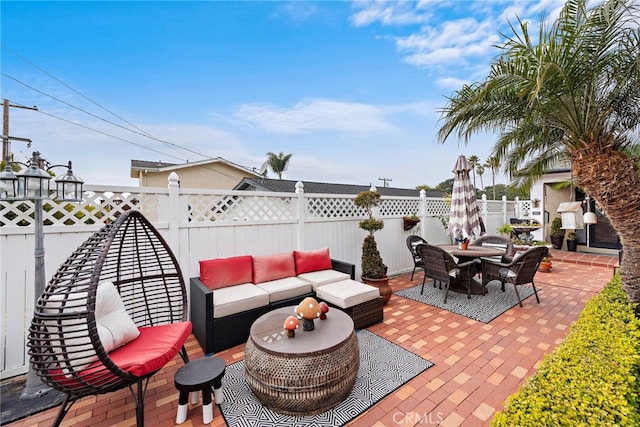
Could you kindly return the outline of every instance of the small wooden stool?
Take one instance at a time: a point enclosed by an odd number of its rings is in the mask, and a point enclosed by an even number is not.
[[[226,365],[223,359],[213,356],[189,362],[182,367],[175,373],[174,380],[175,387],[179,390],[179,404],[176,419],[177,424],[183,423],[187,417],[187,405],[189,398],[189,392],[194,392],[190,403],[195,404],[199,401],[198,391],[202,391],[203,397],[203,423],[208,424],[212,422],[213,416],[211,389],[213,386],[216,404],[222,403],[224,399],[222,387],[222,377],[224,376]]]

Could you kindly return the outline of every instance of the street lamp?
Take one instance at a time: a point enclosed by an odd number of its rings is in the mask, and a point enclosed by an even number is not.
[[[43,236],[43,199],[50,199],[50,184],[51,176],[48,171],[56,167],[67,167],[66,174],[55,179],[56,187],[55,199],[59,201],[77,202],[82,200],[82,186],[84,182],[73,174],[70,161],[65,165],[51,165],[35,151],[28,163],[12,162],[7,157],[5,168],[0,174],[0,201],[15,201],[34,200],[35,243],[34,256],[35,261],[34,280],[34,304],[37,304],[38,299],[44,291],[46,281],[45,272]],[[35,373],[30,363],[26,385],[20,398],[29,399],[42,396],[51,389]],[[27,168],[15,175],[9,164],[21,164]]]

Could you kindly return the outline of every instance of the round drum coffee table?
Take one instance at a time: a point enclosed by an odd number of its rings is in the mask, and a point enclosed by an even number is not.
[[[294,313],[294,306],[274,310],[258,318],[251,327],[250,336],[245,347],[245,372],[248,385],[258,399],[267,407],[277,412],[292,415],[309,415],[324,412],[334,407],[346,398],[354,386],[359,366],[359,346],[352,319],[342,311],[335,309],[328,312],[326,320],[316,319],[314,331],[304,331],[301,327],[296,330],[294,338],[288,338],[283,326],[285,319]]]

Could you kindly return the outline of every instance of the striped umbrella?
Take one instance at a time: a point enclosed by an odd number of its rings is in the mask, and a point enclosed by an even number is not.
[[[457,160],[453,170],[455,176],[451,201],[451,207],[448,228],[450,234],[455,238],[459,236],[466,238],[473,236],[480,236],[481,231],[479,210],[476,201],[475,190],[470,179],[469,172],[472,168],[465,156],[461,155]]]

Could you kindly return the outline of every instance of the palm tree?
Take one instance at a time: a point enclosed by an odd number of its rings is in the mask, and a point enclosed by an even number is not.
[[[485,170],[484,166],[482,165],[478,165],[476,168],[476,172],[478,175],[480,179],[481,185],[481,191],[485,190],[484,189],[484,187],[482,175],[484,174]]]
[[[640,222],[637,215],[640,202],[640,178],[635,159],[628,155],[626,149],[638,147],[640,131],[640,54],[639,7],[630,0],[606,0],[601,4],[587,10],[586,0],[568,0],[554,23],[548,23],[543,15],[539,31],[530,34],[527,23],[518,20],[518,26],[511,25],[512,33],[499,48],[502,52],[493,62],[488,76],[482,81],[464,86],[451,97],[442,111],[444,122],[437,135],[442,143],[453,133],[466,142],[476,132],[496,131],[500,135],[492,151],[511,177],[522,183],[530,182],[559,161],[571,161],[574,182],[596,200],[624,242],[624,257],[621,270],[623,286],[630,300],[638,304],[640,299]],[[640,305],[636,305],[636,311],[640,316]]]
[[[475,168],[480,165],[481,162],[478,156],[474,155],[472,155],[468,157],[468,161],[472,169],[471,169],[473,177],[473,183],[474,191],[476,191],[476,182],[475,178],[476,178],[475,172]]]
[[[267,163],[273,172],[277,175],[280,180],[282,179],[282,173],[287,170],[289,162],[293,154],[285,154],[281,151],[278,155],[272,152],[267,152],[266,155],[268,156]]]
[[[492,200],[496,200],[496,190],[495,183],[496,171],[499,169],[500,163],[499,159],[495,156],[490,156],[492,157],[489,157],[484,165],[485,168],[489,168],[491,170],[492,182],[493,197]]]

